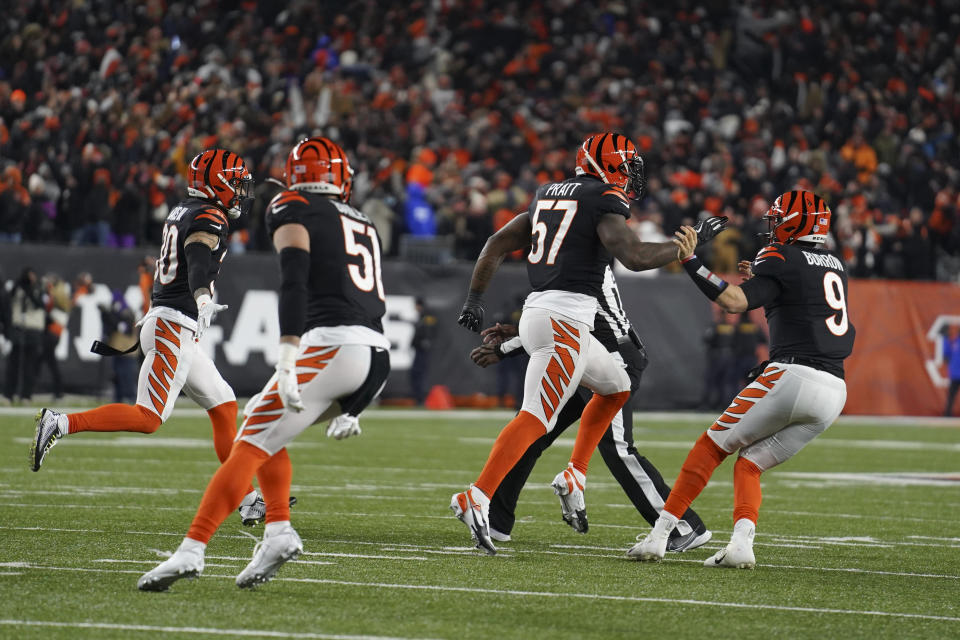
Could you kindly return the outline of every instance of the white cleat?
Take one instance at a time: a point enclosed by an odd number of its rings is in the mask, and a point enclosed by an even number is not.
[[[256,545],[252,560],[236,578],[236,585],[241,588],[250,588],[268,581],[274,577],[282,565],[291,560],[295,560],[303,551],[302,541],[293,527],[289,525],[277,533],[270,535],[265,532],[263,540]]]
[[[60,430],[59,419],[62,414],[44,407],[36,416],[35,437],[30,449],[30,458],[31,470],[35,472],[39,470],[49,452],[65,434]]]
[[[751,545],[738,541],[731,540],[728,545],[709,558],[704,562],[704,566],[709,567],[724,568],[753,569],[756,563],[754,553]]]
[[[584,492],[586,480],[583,474],[574,468],[572,464],[568,463],[568,467],[556,476],[551,484],[556,495],[560,498],[563,520],[579,533],[585,534],[588,530],[588,524],[585,506]]]
[[[172,556],[144,575],[138,581],[138,589],[142,591],[166,591],[175,582],[181,579],[194,579],[200,576],[204,568],[204,556],[202,551],[178,549]]]
[[[450,507],[456,516],[468,527],[477,549],[481,549],[489,555],[496,555],[496,549],[491,540],[488,521],[489,505],[489,499],[478,489],[472,485],[464,492],[452,495]]]
[[[628,557],[635,558],[643,562],[661,562],[667,550],[670,534],[676,526],[676,519],[669,519],[664,511],[654,524],[652,529],[643,540],[629,549],[626,554]],[[638,541],[641,536],[637,536]]]
[[[490,538],[497,542],[508,542],[512,539],[510,533],[504,533],[490,526],[488,529]]]

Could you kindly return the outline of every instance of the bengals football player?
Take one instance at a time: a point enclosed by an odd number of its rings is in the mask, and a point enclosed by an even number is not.
[[[198,576],[203,570],[206,544],[243,495],[244,488],[256,473],[266,500],[266,524],[263,540],[255,548],[253,559],[236,578],[237,587],[249,588],[270,580],[285,562],[299,557],[304,545],[290,522],[289,497],[292,469],[286,446],[311,424],[330,419],[327,435],[336,438],[360,434],[358,416],[381,391],[390,371],[389,342],[383,334],[382,320],[385,310],[379,237],[373,224],[364,214],[349,205],[353,171],[342,148],[330,139],[317,137],[302,140],[291,150],[286,163],[287,188],[268,204],[266,224],[280,258],[281,278],[278,310],[281,336],[276,371],[260,392],[249,401],[235,447],[209,483],[185,539],[172,556],[138,580],[140,590],[162,591],[181,578]]]
[[[221,462],[227,458],[236,433],[237,402],[233,390],[220,374],[213,360],[196,344],[216,313],[227,307],[213,301],[215,283],[227,251],[229,222],[247,212],[252,202],[253,178],[241,156],[224,149],[207,149],[193,158],[187,169],[187,198],[173,207],[163,226],[160,255],[156,265],[150,309],[142,320],[138,343],[144,354],[139,376],[136,405],[110,404],[87,411],[65,414],[44,407],[38,415],[30,454],[32,471],[38,471],[52,448],[61,438],[86,431],[101,432],[123,431],[153,433],[168,419],[181,391],[207,410],[213,427],[214,448]],[[239,510],[244,523],[250,525],[264,520],[265,502],[249,484]],[[104,351],[96,351],[105,355],[117,355]]]
[[[753,540],[761,501],[760,474],[790,458],[831,425],[843,410],[846,398],[843,363],[852,351],[856,332],[847,311],[848,285],[846,268],[839,258],[824,247],[831,226],[832,212],[821,197],[811,192],[796,190],[779,195],[765,216],[769,224],[768,244],[743,271],[749,278],[740,286],[729,284],[708,270],[693,253],[697,242],[691,229],[685,228],[679,255],[684,268],[703,293],[730,314],[763,307],[770,329],[770,360],[755,370],[757,375],[698,440],[690,452],[662,512],[649,535],[629,552],[645,561],[662,560],[670,530],[707,483],[714,469],[728,456],[739,451],[734,470],[734,532],[728,545],[704,562],[709,567],[754,568]]]
[[[584,489],[588,462],[601,437],[629,397],[630,381],[621,364],[592,334],[606,268],[614,258],[635,271],[660,267],[677,259],[679,239],[662,243],[643,243],[627,226],[632,198],[642,198],[645,188],[644,163],[631,139],[616,133],[590,135],[578,149],[574,176],[564,181],[540,185],[526,213],[521,213],[488,239],[477,261],[458,323],[471,331],[480,331],[483,320],[482,296],[506,253],[528,248],[527,271],[533,291],[526,299],[519,325],[520,342],[531,358],[525,374],[524,397],[521,411],[500,433],[477,481],[451,499],[451,510],[469,529],[477,548],[495,555],[489,529],[489,498],[533,442],[554,429],[561,411],[582,383],[594,393],[586,404],[570,462],[553,480],[553,489],[560,499],[563,519],[579,531],[586,528]],[[700,241],[706,241],[722,229],[725,220],[717,218],[701,228]]]

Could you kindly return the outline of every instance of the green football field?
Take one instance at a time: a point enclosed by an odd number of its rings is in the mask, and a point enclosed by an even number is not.
[[[233,514],[208,546],[206,571],[198,581],[180,581],[167,593],[140,593],[135,581],[179,544],[216,464],[207,420],[200,411],[180,411],[155,434],[82,434],[66,438],[51,453],[40,473],[29,472],[27,459],[33,416],[7,409],[0,416],[0,530],[0,638],[484,638],[960,638],[960,425],[933,421],[920,424],[842,421],[826,432],[796,458],[764,475],[764,500],[756,541],[757,568],[752,571],[705,569],[701,563],[728,540],[731,531],[732,461],[725,461],[695,505],[715,535],[701,550],[669,555],[661,565],[641,564],[623,557],[637,535],[648,530],[595,454],[586,486],[590,533],[579,536],[560,520],[559,503],[547,485],[571,454],[572,432],[544,455],[523,495],[513,542],[499,544],[500,554],[489,558],[472,548],[467,530],[448,510],[450,496],[475,478],[507,413],[371,411],[362,417],[363,436],[339,442],[326,439],[322,428],[309,429],[290,449],[294,467],[294,524],[304,541],[305,555],[284,567],[275,580],[252,591],[238,590],[232,580],[250,558],[254,542]],[[672,482],[690,445],[711,419],[643,414],[636,419],[638,447]]]

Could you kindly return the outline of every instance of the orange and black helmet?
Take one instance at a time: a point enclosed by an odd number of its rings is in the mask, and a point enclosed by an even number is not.
[[[248,212],[252,204],[253,176],[247,169],[243,159],[239,155],[223,149],[208,149],[195,156],[188,167],[187,178],[187,191],[189,196],[210,200],[225,209],[231,218],[237,218],[243,213]]]
[[[599,178],[604,182],[618,186],[634,199],[638,200],[643,197],[646,185],[644,162],[632,141],[625,136],[615,133],[601,133],[588,136],[578,150],[575,170],[577,175],[592,175]]]
[[[767,237],[768,242],[779,242],[785,244],[801,242],[824,243],[830,228],[832,214],[830,209],[821,197],[810,191],[795,190],[780,194],[763,217],[768,222],[769,230]]]
[[[288,188],[338,196],[345,202],[349,201],[351,191],[353,171],[342,148],[326,137],[311,137],[300,141],[290,152],[286,162],[285,175]]]

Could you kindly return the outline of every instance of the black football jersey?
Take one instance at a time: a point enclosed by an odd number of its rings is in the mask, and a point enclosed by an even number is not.
[[[385,312],[385,297],[383,289],[380,244],[376,229],[367,216],[347,204],[322,195],[301,191],[282,191],[268,205],[266,216],[267,230],[271,237],[278,228],[285,224],[298,223],[306,228],[310,237],[310,272],[308,282],[308,292],[306,330],[324,326],[352,325],[368,327],[382,333],[381,319]]]
[[[207,232],[217,236],[220,240],[212,253],[208,287],[213,294],[214,285],[227,250],[226,238],[230,226],[225,211],[205,199],[190,198],[179,203],[170,211],[163,228],[160,257],[157,261],[151,298],[153,306],[164,306],[180,311],[193,319],[197,319],[197,306],[189,286],[184,243],[189,236],[196,232]]]
[[[770,356],[773,361],[779,357],[793,356],[807,359],[823,365],[822,368],[842,376],[844,359],[851,354],[856,332],[848,313],[848,282],[845,267],[841,260],[825,249],[775,243],[759,251],[751,268],[756,277],[773,279],[779,286],[779,293],[774,300],[764,305],[770,331]]]
[[[528,275],[534,291],[560,290],[601,297],[605,269],[613,257],[599,239],[596,228],[602,216],[610,213],[630,218],[630,202],[622,190],[591,176],[579,176],[557,183],[548,183],[539,187],[529,209],[532,228],[530,250],[527,260]]]

